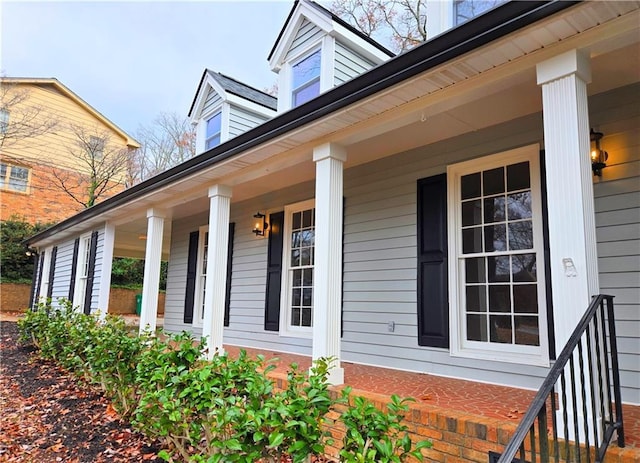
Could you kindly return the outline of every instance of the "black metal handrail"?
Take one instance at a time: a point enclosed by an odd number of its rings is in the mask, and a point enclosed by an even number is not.
[[[516,455],[520,461],[542,462],[557,461],[582,461],[598,463],[602,461],[613,435],[617,430],[617,445],[624,448],[624,434],[614,313],[613,308],[613,296],[597,295],[593,300],[551,369],[510,441],[497,461],[501,463],[513,462]],[[497,455],[492,454],[489,461],[496,461]]]

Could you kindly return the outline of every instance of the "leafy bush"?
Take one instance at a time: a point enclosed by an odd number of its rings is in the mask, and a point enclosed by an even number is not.
[[[52,224],[30,224],[18,216],[13,215],[7,220],[0,222],[0,268],[2,268],[2,282],[17,282],[15,283],[31,282],[33,273],[34,263],[34,258],[26,255],[26,249],[22,242]]]
[[[122,318],[86,315],[73,309],[69,301],[59,300],[55,308],[48,302],[29,312],[19,323],[21,342],[35,344],[42,357],[54,360],[86,380],[100,385],[124,417],[131,417],[135,426],[149,437],[161,440],[168,449],[160,455],[169,461],[207,462],[279,462],[286,453],[297,463],[305,461],[309,455],[323,455],[329,432],[324,424],[324,418],[336,403],[348,401],[350,390],[346,388],[341,399],[332,399],[327,382],[332,358],[316,361],[308,375],[292,365],[287,375],[287,388],[279,392],[267,375],[275,367],[262,357],[250,358],[243,350],[237,358],[219,354],[209,361],[203,360],[204,343],[198,343],[189,332],[170,335],[146,333],[139,337],[128,332]],[[425,441],[413,446],[402,419],[408,408],[407,401],[394,396],[385,413],[361,397],[356,397],[340,419],[346,427],[340,458],[346,463],[403,462],[412,457],[422,460],[420,450],[431,445]]]
[[[340,419],[344,424],[346,429],[343,441],[343,447],[340,453],[341,461],[347,463],[399,463],[405,461],[410,457],[423,461],[421,449],[431,447],[431,441],[419,441],[413,449],[407,426],[401,423],[404,415],[409,409],[407,403],[413,400],[408,398],[402,399],[393,394],[385,412],[377,408],[363,397],[353,397],[353,405],[341,415]],[[345,388],[343,392],[344,398],[350,394],[350,388]]]

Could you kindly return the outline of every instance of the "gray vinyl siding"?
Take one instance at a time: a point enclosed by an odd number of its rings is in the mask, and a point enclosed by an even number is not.
[[[593,98],[590,106],[592,111],[591,124],[598,130],[604,133],[603,146],[609,153],[608,167],[603,170],[603,176],[595,181],[594,188],[599,265],[600,287],[601,293],[615,295],[614,300],[623,401],[640,404],[640,131],[640,85],[628,87],[628,92],[620,91],[610,92]]]
[[[194,231],[198,231],[199,227],[208,223],[208,210],[201,213],[172,223],[171,236],[170,259],[168,263],[164,320],[164,329],[170,332],[179,332],[183,330],[192,331],[196,337],[201,337],[201,329],[190,324],[184,324],[183,319],[186,288],[186,279],[188,252],[189,234]]]
[[[52,294],[52,299],[55,303],[60,298],[68,299],[72,267],[76,264],[73,261],[74,240],[70,240],[58,245],[56,262],[56,266]]]
[[[450,356],[448,349],[422,347],[417,344],[416,184],[419,179],[446,172],[447,165],[535,143],[543,144],[542,114],[538,113],[345,170],[345,199],[342,357],[347,361],[534,389],[539,387],[549,368]],[[640,124],[638,85],[590,98],[591,125],[605,132],[605,148],[609,151],[610,159],[602,180],[595,179],[595,201],[601,290],[615,295],[623,396],[624,402],[639,403],[640,327],[640,144],[637,128]],[[251,232],[253,215],[257,210],[268,213],[282,210],[285,205],[314,197],[313,181],[240,203],[231,203],[231,220],[236,223],[232,269],[230,326],[224,330],[225,343],[288,352],[310,354],[310,339],[289,338],[264,330],[264,299],[266,277],[267,239],[256,238]],[[188,235],[208,220],[205,210],[200,216],[173,225],[165,324],[168,330],[177,331],[189,327],[182,324]],[[393,320],[396,330],[389,332],[387,326]]]
[[[269,119],[269,118],[249,111],[234,105],[230,105],[229,124],[229,138],[232,138],[241,134],[261,124]]]
[[[280,336],[278,332],[264,331],[265,290],[266,286],[267,238],[258,238],[252,233],[253,215],[258,210],[268,213],[283,210],[284,205],[312,198],[314,190],[314,183],[306,183],[279,192],[269,197],[269,202],[248,201],[231,205],[231,221],[235,223],[234,247],[232,265],[232,281],[230,301],[230,326],[224,329],[224,344],[311,355],[311,339]],[[201,336],[201,329],[183,322],[189,233],[208,223],[208,212],[204,212],[172,224],[171,257],[168,267],[164,327],[168,332],[177,332],[183,330],[190,330],[197,336]]]
[[[446,165],[516,147],[541,142],[542,128],[540,115],[526,117],[488,129],[468,134],[357,167],[345,172],[345,230],[344,243],[343,324],[342,352],[344,360],[393,368],[529,388],[538,387],[547,372],[547,368],[486,361],[451,356],[448,349],[433,348],[418,346],[416,277],[417,279],[417,183],[419,179],[446,172]],[[388,322],[395,322],[395,331],[388,332]]]
[[[324,33],[319,27],[309,21],[305,18],[300,26],[296,35],[293,40],[285,58],[285,61],[291,59],[296,58],[298,54],[306,49],[306,48],[320,39]]]
[[[217,108],[221,104],[222,100],[221,96],[212,88],[209,88],[209,92],[205,100],[201,114],[208,114],[212,110]]]
[[[335,47],[335,70],[334,85],[339,85],[361,74],[370,69],[374,66],[374,63],[351,50],[339,42],[336,42]]]

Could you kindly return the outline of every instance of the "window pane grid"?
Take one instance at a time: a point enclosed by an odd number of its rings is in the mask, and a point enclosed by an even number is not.
[[[480,342],[531,345],[539,346],[536,257],[534,252],[530,178],[528,161],[466,175],[461,178],[461,252],[459,260],[463,273],[467,340]]]
[[[313,299],[313,274],[315,235],[315,209],[307,209],[307,210],[292,212],[291,219],[290,263],[289,271],[290,279],[290,325],[294,327],[312,327]]]
[[[25,167],[21,167],[2,163],[0,166],[0,188],[5,188],[9,190],[20,192],[26,192],[28,185],[29,169]]]

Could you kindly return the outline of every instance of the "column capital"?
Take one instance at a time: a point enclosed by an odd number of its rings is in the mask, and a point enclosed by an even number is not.
[[[561,78],[575,74],[582,80],[587,83],[591,83],[591,70],[589,57],[583,52],[574,49],[556,56],[547,60],[537,64],[536,68],[537,74],[537,84],[542,85]]]
[[[147,218],[155,217],[160,218],[166,218],[166,213],[167,212],[162,209],[156,208],[151,208],[147,209],[147,215],[146,213]]]
[[[208,197],[210,198],[220,196],[231,198],[232,196],[232,187],[225,185],[218,184],[209,187],[208,192]]]
[[[318,162],[328,158],[330,158],[345,162],[347,158],[347,154],[346,150],[343,146],[333,143],[326,143],[321,145],[314,147],[313,154],[313,161]]]

